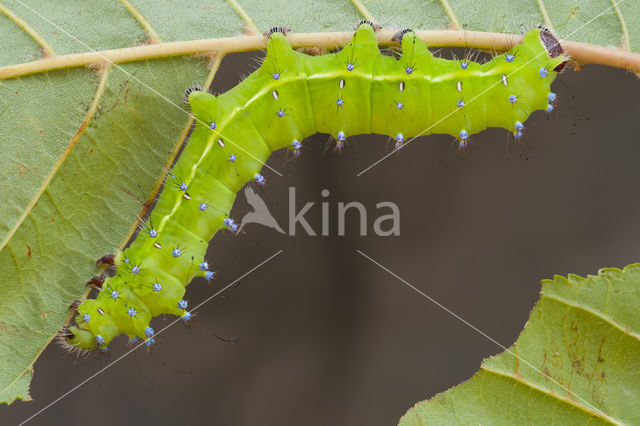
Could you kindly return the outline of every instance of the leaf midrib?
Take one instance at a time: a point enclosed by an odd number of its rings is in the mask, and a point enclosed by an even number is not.
[[[597,417],[609,423],[616,425],[624,425],[599,410],[593,410],[572,400],[557,394],[556,393],[533,382],[526,380],[523,376],[512,374],[508,372],[500,370],[496,370],[488,367],[484,364],[481,365],[481,370],[486,371],[487,373],[510,379],[530,388],[538,392],[551,397],[563,403],[580,410],[592,416]]]
[[[169,42],[116,49],[61,55],[29,62],[0,67],[0,80],[61,69],[104,63],[114,64],[194,54],[222,54],[265,49],[266,39],[262,36],[258,35]],[[421,30],[415,32],[419,38],[430,41],[432,46],[459,47],[482,49],[506,50],[521,40],[522,36],[500,33],[440,30]],[[593,63],[618,67],[640,72],[640,54],[613,48],[572,41],[561,40],[564,49],[576,61],[583,64]],[[294,48],[314,46],[328,48],[347,43],[354,33],[350,32],[302,33],[290,33],[287,37]],[[378,43],[382,46],[397,44],[391,40],[395,31],[382,29],[377,34]]]

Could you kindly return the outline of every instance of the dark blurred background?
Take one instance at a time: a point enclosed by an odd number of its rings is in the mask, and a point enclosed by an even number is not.
[[[210,246],[209,260],[220,272],[212,287],[198,279],[189,286],[187,295],[192,307],[282,248],[283,253],[199,309],[191,327],[179,323],[159,336],[159,343],[150,353],[144,348],[128,356],[32,420],[32,425],[197,424],[234,425],[393,425],[411,405],[472,377],[484,358],[499,353],[501,349],[357,253],[358,248],[506,346],[515,341],[537,299],[542,279],[565,273],[590,274],[605,266],[619,267],[640,260],[639,198],[640,120],[638,104],[640,86],[635,75],[610,68],[590,66],[578,73],[567,71],[553,85],[560,98],[555,114],[535,113],[526,123],[526,140],[518,145],[499,128],[474,136],[471,150],[461,155],[448,136],[431,136],[419,139],[362,176],[355,175],[388,152],[393,145],[383,136],[355,137],[340,156],[326,149],[327,135],[316,135],[306,142],[302,160],[295,161],[280,151],[268,163],[285,174],[284,179],[266,170],[269,183],[260,193],[283,228],[287,226],[288,186],[296,186],[298,207],[309,201],[317,202],[307,216],[313,228],[320,231],[322,190],[329,189],[331,232],[330,237],[285,236],[258,225],[248,225],[238,238],[221,231]],[[127,350],[122,338],[112,345],[108,356],[76,360],[52,343],[36,364],[31,393],[36,402],[0,406],[1,424],[20,422],[122,354]],[[401,209],[401,236],[377,237],[371,231],[379,201],[394,201]],[[337,206],[338,201],[359,201],[368,207],[370,236],[360,237],[357,215],[348,215],[346,237],[337,237]],[[213,89],[219,93],[237,84],[239,72],[248,72],[252,55],[240,54],[226,57]],[[233,214],[239,220],[249,208],[242,194]],[[171,321],[156,318],[156,330]],[[239,340],[235,344],[215,336]]]

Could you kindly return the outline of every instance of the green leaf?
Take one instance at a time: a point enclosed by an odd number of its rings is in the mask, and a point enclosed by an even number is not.
[[[558,276],[543,282],[540,300],[536,304],[522,333],[512,347],[498,355],[484,360],[479,371],[469,380],[410,409],[400,421],[401,426],[436,424],[584,424],[638,424],[640,420],[640,393],[638,389],[640,372],[640,264],[634,264],[623,269],[602,269],[597,275],[584,278],[574,275],[565,278]]]
[[[293,9],[291,0],[271,0],[268,7],[259,0],[182,0],[178,2],[150,0],[123,0],[114,3],[101,0],[73,0],[62,2],[46,0],[1,0],[0,7],[0,132],[3,141],[0,162],[0,355],[0,401],[11,403],[16,399],[30,399],[28,388],[35,360],[70,316],[69,304],[87,294],[84,281],[101,272],[94,260],[123,246],[136,229],[136,220],[156,193],[163,170],[175,156],[191,122],[182,102],[183,89],[196,82],[211,82],[224,53],[261,48],[264,42],[257,34],[274,25],[286,25],[298,33],[350,31],[360,19],[369,18],[391,28],[441,29],[463,27],[470,30],[521,33],[522,29],[544,21],[562,37],[604,45],[622,46],[635,52],[640,51],[640,8],[637,0],[612,3],[608,0],[570,1],[544,7],[542,0],[493,1],[484,5],[466,0],[427,2],[417,0],[387,1],[298,0]],[[298,36],[302,44],[335,44],[333,37],[303,34]],[[457,34],[444,31],[440,33],[454,45]],[[463,41],[469,46],[484,47],[474,39]],[[235,37],[201,44],[197,40]],[[580,28],[595,17],[594,24]]]

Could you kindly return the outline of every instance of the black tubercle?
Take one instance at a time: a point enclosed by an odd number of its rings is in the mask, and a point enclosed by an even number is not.
[[[403,29],[395,34],[392,38],[392,41],[400,43],[404,35],[414,31],[411,29]]]
[[[541,31],[540,34],[540,39],[542,42],[550,57],[554,58],[564,54],[564,50],[557,39],[546,27],[540,26]],[[554,68],[554,71],[561,71],[564,67],[566,65],[566,61],[565,61]]]
[[[272,34],[277,33],[281,33],[285,35],[291,30],[286,27],[282,26],[276,26],[271,28],[263,33],[265,37],[269,38]]]
[[[356,29],[360,27],[361,25],[366,24],[370,25],[374,30],[375,31],[377,31],[381,29],[382,27],[379,25],[369,20],[361,20],[357,26],[356,25]]]
[[[193,86],[186,89],[184,93],[183,99],[184,103],[188,104],[189,102],[189,96],[192,92],[197,91],[203,91],[203,86],[200,84],[198,84]]]

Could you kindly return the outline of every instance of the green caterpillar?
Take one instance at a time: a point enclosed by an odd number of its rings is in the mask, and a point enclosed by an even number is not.
[[[272,152],[285,147],[300,156],[303,138],[318,132],[328,133],[336,139],[336,149],[342,149],[348,136],[373,133],[388,135],[394,139],[396,149],[403,148],[408,138],[431,133],[449,134],[456,138],[461,148],[468,146],[470,136],[489,127],[502,127],[521,138],[526,120],[534,110],[552,111],[555,94],[549,91],[551,84],[568,59],[555,38],[547,30],[535,28],[527,33],[523,43],[483,64],[462,60],[447,60],[434,57],[423,42],[410,30],[401,31],[394,38],[402,44],[402,56],[398,59],[380,54],[373,24],[365,21],[359,25],[351,42],[339,52],[320,56],[308,56],[292,49],[282,28],[270,29],[266,57],[261,67],[233,89],[217,97],[199,90],[188,91],[186,96],[197,122],[188,144],[168,176],[156,206],[129,247],[115,256],[116,274],[98,282],[102,288],[97,298],[86,300],[77,307],[78,316],[62,335],[75,348],[105,350],[113,338],[124,332],[132,340],[143,339],[148,346],[154,343],[150,319],[161,314],[175,314],[188,321],[192,316],[184,299],[185,287],[195,277],[214,278],[204,257],[209,241],[220,228],[237,232],[237,226],[229,214],[237,193],[249,180],[264,186],[261,168]]]

